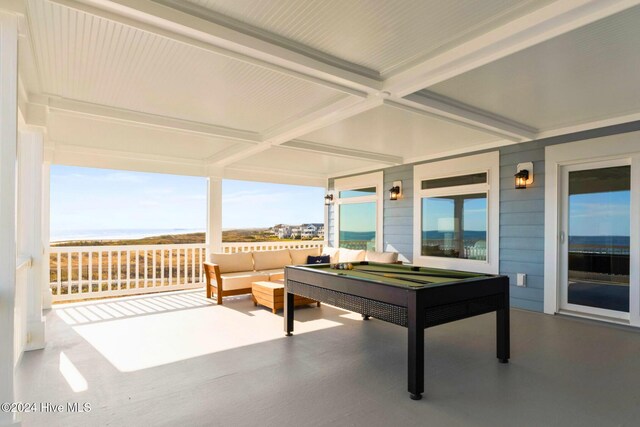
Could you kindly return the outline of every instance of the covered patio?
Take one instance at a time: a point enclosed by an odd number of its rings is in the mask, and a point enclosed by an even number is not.
[[[412,425],[631,425],[640,417],[640,137],[640,0],[327,1],[135,0],[5,0],[0,3],[0,402],[90,403],[90,413],[0,413],[1,425]],[[205,297],[202,262],[219,253],[289,250],[293,247],[394,253],[403,264],[497,276],[503,287],[502,318],[511,306],[511,364],[497,364],[494,314],[486,314],[426,330],[425,399],[417,403],[407,398],[407,330],[325,304],[296,310],[295,336],[284,338],[282,314],[252,305],[251,295],[225,297],[223,305]],[[208,183],[206,243],[189,245],[55,248],[50,245],[50,166],[70,166],[205,177]],[[222,181],[226,179],[320,187],[326,192],[321,240],[298,245],[285,242],[222,243]],[[89,299],[116,296],[123,298],[54,305],[77,297]]]
[[[512,361],[506,366],[495,362],[494,315],[485,315],[426,330],[425,398],[417,404],[406,396],[406,329],[377,320],[363,321],[359,315],[325,305],[298,309],[295,336],[286,338],[282,332],[282,314],[274,315],[266,308],[254,307],[249,296],[230,298],[220,307],[203,298],[203,291],[187,291],[131,297],[111,302],[69,304],[53,309],[47,316],[50,344],[43,351],[26,353],[17,373],[17,397],[19,401],[90,402],[91,413],[25,414],[25,426],[63,425],[67,426],[112,425],[284,425],[450,425],[499,426],[583,425],[633,425],[640,414],[638,383],[640,379],[640,341],[635,330],[567,317],[554,317],[522,310],[512,310]]]

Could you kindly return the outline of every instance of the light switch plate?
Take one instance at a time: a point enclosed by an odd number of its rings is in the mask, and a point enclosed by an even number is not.
[[[517,273],[517,286],[522,287],[526,287],[526,276],[528,276],[524,273]]]

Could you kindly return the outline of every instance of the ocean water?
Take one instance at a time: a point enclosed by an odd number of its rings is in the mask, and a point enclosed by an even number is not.
[[[206,231],[203,229],[177,228],[169,228],[165,229],[111,229],[89,230],[60,230],[52,231],[49,241],[54,242],[78,240],[103,240],[126,239],[136,239],[148,237],[164,235],[185,234]]]

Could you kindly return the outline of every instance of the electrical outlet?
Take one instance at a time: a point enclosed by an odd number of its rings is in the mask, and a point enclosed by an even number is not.
[[[526,281],[527,275],[524,273],[517,273],[517,286],[522,287],[526,287]]]

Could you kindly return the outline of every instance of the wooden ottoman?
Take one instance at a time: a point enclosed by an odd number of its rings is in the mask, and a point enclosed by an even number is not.
[[[278,281],[260,281],[252,283],[252,297],[255,307],[259,304],[270,308],[274,314],[280,309],[284,309],[284,283],[283,279]],[[320,306],[320,302],[296,295],[294,301],[294,306],[299,306],[313,304],[317,304],[318,308]]]

